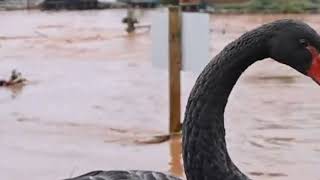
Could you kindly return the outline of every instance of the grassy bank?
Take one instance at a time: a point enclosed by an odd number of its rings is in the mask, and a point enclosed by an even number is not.
[[[214,5],[215,11],[215,12],[220,13],[316,13],[320,12],[320,0],[253,0],[243,3],[236,3],[222,4]]]

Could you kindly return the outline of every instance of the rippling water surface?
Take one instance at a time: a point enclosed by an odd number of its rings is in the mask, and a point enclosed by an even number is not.
[[[166,133],[168,124],[167,74],[164,70],[154,69],[151,64],[151,45],[150,30],[146,28],[139,29],[136,34],[126,35],[121,20],[126,14],[126,10],[106,10],[104,11],[68,11],[52,12],[30,11],[0,11],[0,77],[6,78],[13,68],[19,69],[30,82],[25,86],[8,89],[0,89],[0,170],[4,179],[17,180],[22,178],[38,180],[49,179],[61,179],[97,169],[144,169],[168,172],[184,177],[180,155],[180,137],[160,144],[148,144],[152,136]],[[236,164],[253,179],[295,180],[319,178],[320,158],[320,87],[307,78],[285,66],[266,60],[254,65],[244,73],[231,95],[226,112],[226,124],[228,148]],[[263,23],[282,18],[297,18],[305,21],[318,30],[320,26],[320,15],[211,15],[212,32],[211,45],[212,56],[219,52],[225,45],[247,31]],[[189,72],[182,74],[182,99],[184,105],[197,75]],[[142,25],[150,25],[153,12],[145,11],[137,13]]]

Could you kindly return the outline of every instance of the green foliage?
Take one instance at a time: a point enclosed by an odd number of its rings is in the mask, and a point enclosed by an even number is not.
[[[168,5],[178,5],[179,4],[179,0],[160,0],[161,4]]]
[[[318,12],[320,8],[320,0],[252,0],[246,3],[234,4],[227,4],[219,6],[217,6],[218,8],[231,11],[234,12],[244,12],[265,13],[293,13],[314,12]]]

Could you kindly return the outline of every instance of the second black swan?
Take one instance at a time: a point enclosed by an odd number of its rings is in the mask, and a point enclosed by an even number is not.
[[[251,65],[255,62],[267,58],[271,58],[278,62],[289,66],[301,73],[313,79],[316,83],[320,84],[320,59],[319,55],[320,47],[320,37],[315,30],[303,22],[295,20],[279,20],[261,26],[253,30],[246,33],[225,47],[217,56],[212,59],[199,76],[190,94],[186,108],[182,132],[183,136],[182,143],[184,168],[186,174],[187,180],[248,180],[249,178],[237,168],[228,154],[225,137],[224,118],[224,113],[228,98],[231,91],[241,74]],[[131,170],[133,171],[95,171],[67,180],[179,180],[179,178],[159,172],[149,171]]]

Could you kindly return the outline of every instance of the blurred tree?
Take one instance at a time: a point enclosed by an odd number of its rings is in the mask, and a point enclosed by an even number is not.
[[[168,5],[179,5],[179,0],[160,0],[161,4]]]
[[[318,9],[319,7],[320,0],[252,0],[249,4],[249,10],[254,11],[269,11],[274,12],[272,11],[287,13],[301,13],[307,11]]]
[[[240,3],[230,3],[230,1],[227,3],[212,4],[215,8],[216,12],[234,12],[249,13],[247,12],[256,13],[306,13],[304,12],[311,13],[319,13],[320,11],[320,0],[248,0],[248,1]]]

